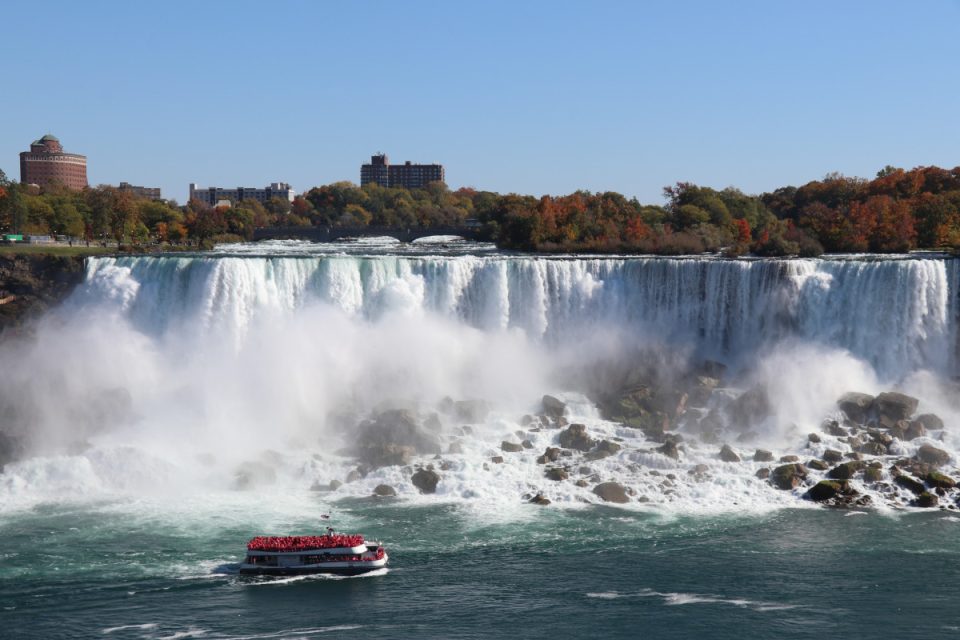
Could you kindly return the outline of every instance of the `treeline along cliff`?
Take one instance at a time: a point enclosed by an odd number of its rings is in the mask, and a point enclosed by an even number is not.
[[[452,227],[471,225],[502,248],[541,252],[570,251],[684,254],[723,250],[729,255],[815,255],[827,252],[902,252],[917,248],[954,249],[960,246],[960,168],[921,167],[909,170],[886,167],[872,181],[833,174],[799,187],[785,187],[760,195],[748,195],[733,187],[720,190],[682,182],[664,189],[665,205],[649,205],[617,193],[580,191],[563,196],[506,195],[464,187],[453,192],[440,182],[413,190],[340,182],[314,188],[291,202],[275,199],[265,203],[245,201],[212,208],[195,200],[182,207],[173,202],[141,200],[106,185],[78,192],[54,189],[39,194],[0,175],[0,231],[63,235],[92,240],[112,238],[121,243],[176,243],[250,239],[258,227]]]

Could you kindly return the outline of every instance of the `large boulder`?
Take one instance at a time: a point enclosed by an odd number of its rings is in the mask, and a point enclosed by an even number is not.
[[[916,457],[921,461],[938,467],[947,464],[950,460],[950,455],[945,451],[928,444],[924,444],[918,449]]]
[[[439,474],[431,469],[420,469],[415,472],[411,478],[411,482],[419,489],[421,493],[428,494],[435,493],[437,485],[441,479]]]
[[[507,452],[519,452],[523,451],[524,447],[520,444],[513,443],[506,441],[502,441],[500,447],[502,451]]]
[[[840,462],[843,458],[842,452],[832,449],[826,449],[821,457],[827,462],[832,463],[836,463]]]
[[[886,455],[888,451],[887,447],[880,442],[875,441],[871,441],[862,444],[857,448],[857,452],[869,455],[878,456]]]
[[[771,451],[761,449],[757,449],[752,459],[757,462],[773,462],[774,457]]]
[[[544,395],[542,398],[542,412],[548,416],[556,418],[561,417],[565,414],[567,405],[556,397],[549,395]]]
[[[676,441],[673,439],[668,439],[664,444],[656,449],[656,451],[668,457],[679,460],[679,450]]]
[[[770,475],[770,482],[779,489],[784,490],[792,490],[802,484],[807,475],[807,469],[802,464],[796,463],[791,464],[786,464],[776,467]]]
[[[593,493],[600,497],[604,502],[625,503],[629,502],[629,498],[624,487],[618,483],[614,482],[607,482],[596,485],[593,489]]]
[[[886,427],[894,426],[898,421],[908,419],[916,410],[919,404],[919,399],[897,392],[885,392],[880,394],[875,398],[874,403],[879,418],[882,425]]]
[[[689,384],[686,396],[687,400],[686,404],[691,407],[707,407],[714,390],[720,385],[720,379],[702,375],[698,375],[693,377]]]
[[[932,508],[937,506],[939,502],[938,497],[934,494],[925,491],[919,494],[915,500],[911,502],[911,505],[922,508]]]
[[[905,474],[902,474],[895,477],[894,481],[897,485],[906,489],[918,495],[926,491],[923,483]]]
[[[875,399],[872,395],[856,392],[849,392],[840,397],[837,403],[838,408],[852,421],[861,424],[865,423]]]
[[[372,468],[395,465],[407,465],[415,454],[433,454],[440,453],[440,444],[436,434],[430,432],[422,427],[417,418],[412,412],[402,409],[395,409],[379,413],[371,420],[366,420],[359,425],[353,452],[365,463]]]
[[[827,501],[850,491],[848,482],[844,480],[822,480],[808,490],[804,496],[808,499],[818,502]]]
[[[373,494],[378,497],[393,497],[397,495],[396,490],[392,486],[385,484],[381,484],[374,487]]]
[[[528,503],[543,506],[548,506],[552,502],[541,493],[538,493],[530,499]]]
[[[569,478],[569,472],[561,467],[548,467],[545,472],[545,477],[550,480],[559,482],[565,480]]]
[[[758,386],[745,391],[727,406],[727,414],[729,418],[731,427],[743,431],[760,422],[772,413],[772,408],[765,388]]]
[[[543,455],[537,458],[537,464],[545,464],[548,462],[556,462],[559,458],[561,454],[561,449],[556,447],[547,447]]]
[[[821,428],[827,434],[840,438],[847,436],[848,434],[847,430],[835,420],[827,420],[822,423]]]
[[[924,427],[926,431],[938,431],[944,429],[944,424],[942,419],[938,416],[934,414],[920,414],[912,422],[918,423]]]
[[[622,449],[621,445],[606,439],[600,441],[592,451],[588,452],[585,456],[586,459],[591,460],[597,460],[608,457],[617,453]]]
[[[930,472],[925,478],[927,485],[934,488],[945,489],[952,489],[956,487],[957,483],[954,479],[939,472]]]
[[[728,445],[724,444],[719,453],[720,459],[725,462],[740,462],[741,460],[740,456]]]
[[[879,482],[882,479],[883,475],[882,469],[877,467],[867,467],[863,473],[863,478],[864,482],[873,483]]]
[[[417,453],[415,448],[411,446],[388,443],[367,443],[359,446],[356,450],[361,461],[373,468],[378,468],[388,466],[401,466],[409,464]]]
[[[837,465],[828,472],[828,477],[837,480],[848,480],[854,477],[856,473],[864,469],[866,465],[863,461],[855,460]]]
[[[573,449],[586,452],[593,448],[597,444],[595,440],[589,437],[586,430],[586,426],[582,424],[571,424],[568,428],[560,432],[559,437],[559,442],[562,448]]]

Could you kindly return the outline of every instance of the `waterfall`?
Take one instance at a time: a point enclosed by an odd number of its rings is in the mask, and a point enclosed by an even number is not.
[[[749,359],[778,341],[793,338],[845,350],[872,365],[883,377],[896,378],[922,368],[954,375],[957,368],[958,261],[939,257],[883,259],[731,260],[708,258],[553,258],[494,255],[424,256],[340,256],[218,256],[89,258],[86,284],[74,295],[74,303],[112,307],[148,336],[163,337],[183,332],[233,335],[241,344],[251,323],[275,315],[288,316],[314,305],[328,305],[358,320],[372,321],[395,312],[425,313],[484,331],[519,330],[531,340],[548,345],[570,343],[601,327],[615,327],[669,344],[682,344],[704,355],[729,361]]]

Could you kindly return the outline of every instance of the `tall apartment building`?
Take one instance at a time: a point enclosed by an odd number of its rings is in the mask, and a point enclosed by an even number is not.
[[[239,187],[228,189],[223,189],[218,187],[200,188],[194,183],[189,184],[189,200],[197,199],[213,207],[221,200],[226,200],[235,203],[250,199],[265,203],[276,197],[292,202],[297,194],[289,183],[271,183],[268,187],[262,188]]]
[[[155,200],[161,200],[161,192],[160,188],[154,188],[132,185],[126,182],[121,182],[118,188],[119,191],[131,193],[134,197]]]
[[[86,157],[82,155],[65,153],[60,142],[55,136],[48,134],[30,144],[30,151],[20,152],[20,172],[22,184],[35,184],[43,188],[58,184],[74,190],[81,190],[88,186],[86,167]]]
[[[443,165],[437,164],[414,164],[408,161],[401,165],[390,165],[388,157],[384,154],[372,155],[370,163],[361,165],[361,186],[371,183],[386,187],[403,187],[409,189],[421,188],[432,182],[443,182],[445,178]]]

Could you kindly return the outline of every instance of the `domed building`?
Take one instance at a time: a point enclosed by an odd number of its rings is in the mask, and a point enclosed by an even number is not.
[[[21,184],[35,184],[43,188],[58,184],[74,190],[80,190],[87,187],[86,157],[78,154],[65,153],[60,142],[55,136],[48,134],[30,144],[30,151],[20,152]]]

